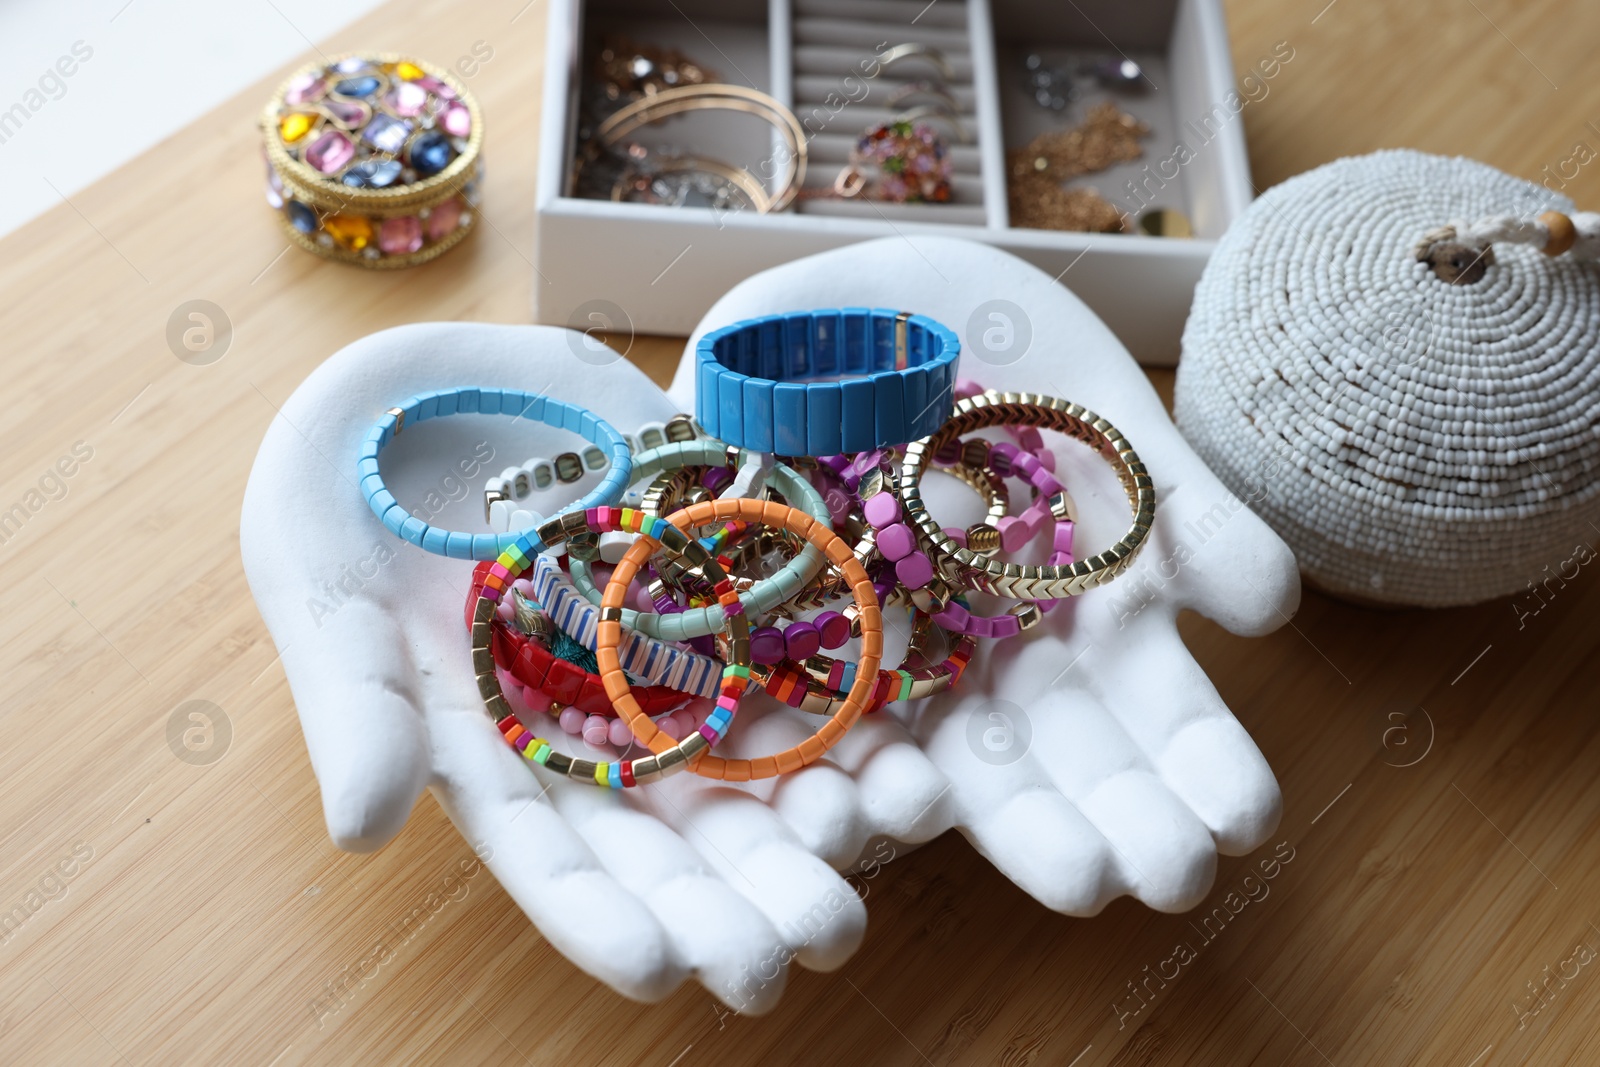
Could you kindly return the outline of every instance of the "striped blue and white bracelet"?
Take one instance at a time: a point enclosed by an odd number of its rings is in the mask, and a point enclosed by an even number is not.
[[[621,664],[628,673],[651,684],[665,685],[677,691],[716,699],[725,665],[720,661],[668,643],[624,626],[619,649]],[[534,596],[557,627],[591,651],[596,647],[601,608],[588,600],[572,583],[555,558],[542,553],[534,562],[532,580]]]
[[[389,492],[379,471],[378,455],[407,425],[456,414],[500,414],[522,418],[576,433],[608,454],[611,470],[597,488],[562,509],[563,513],[614,504],[630,483],[633,456],[624,437],[608,423],[584,408],[537,394],[508,389],[460,388],[418,394],[399,406],[387,410],[364,439],[358,457],[358,483],[372,511],[392,533],[428,551],[459,559],[492,560],[525,536],[536,553],[546,548],[533,529],[494,534],[475,534],[439,529],[407,511]]]

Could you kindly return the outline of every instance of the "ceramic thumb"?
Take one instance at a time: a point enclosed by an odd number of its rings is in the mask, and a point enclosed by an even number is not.
[[[430,762],[426,731],[411,685],[405,643],[396,622],[375,605],[352,601],[312,636],[304,635],[285,649],[283,660],[314,770],[319,783],[329,835],[341,849],[365,853],[381,847],[401,828],[430,776]]]

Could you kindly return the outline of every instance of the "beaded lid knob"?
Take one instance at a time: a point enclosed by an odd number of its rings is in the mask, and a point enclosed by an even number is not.
[[[1222,238],[1197,287],[1176,382],[1176,417],[1181,431],[1239,499],[1217,502],[1214,528],[1246,502],[1291,545],[1309,582],[1349,599],[1397,605],[1448,606],[1527,591],[1596,537],[1585,510],[1600,490],[1600,436],[1594,427],[1600,398],[1600,271],[1595,264],[1523,244],[1497,242],[1491,256],[1464,255],[1436,238],[1441,228],[1488,216],[1531,220],[1572,209],[1565,197],[1472,160],[1388,151],[1332,162],[1271,189],[1253,204]]]
[[[377,268],[404,267],[429,260],[457,244],[473,227],[481,174],[482,119],[475,101],[449,73],[413,58],[390,54],[354,54],[305,67],[286,80],[260,117],[267,169],[266,199],[279,214],[285,233],[296,245],[329,258]]]

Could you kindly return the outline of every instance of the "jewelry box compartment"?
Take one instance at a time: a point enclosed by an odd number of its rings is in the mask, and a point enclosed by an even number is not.
[[[967,0],[943,0],[930,6],[925,0],[790,0],[790,106],[807,132],[809,164],[804,190],[794,209],[801,214],[983,226],[993,221],[989,193],[999,156],[993,149],[995,125],[979,116],[992,109],[993,49],[973,34]],[[887,194],[845,198],[837,194],[874,136],[921,150],[908,159],[895,158],[903,172],[882,175]],[[896,133],[896,121],[910,126],[910,135]]]
[[[1044,4],[1023,0],[992,0],[998,95],[1006,156],[1007,226],[1019,229],[1046,229],[1054,219],[1026,195],[1039,182],[1057,180],[1050,169],[1059,161],[1086,167],[1084,174],[1058,179],[1061,185],[1099,201],[1099,219],[1124,219],[1125,236],[1217,239],[1250,199],[1248,174],[1237,175],[1242,138],[1227,136],[1229,126],[1240,122],[1239,111],[1227,106],[1227,93],[1208,92],[1202,27],[1184,24],[1200,17],[1199,5],[1170,0],[1133,4],[1109,0],[1081,0],[1072,4]],[[1066,136],[1076,131],[1089,134],[1075,143]],[[1132,145],[1131,159],[1114,148]],[[1140,123],[1137,135],[1127,128]]]
[[[743,85],[781,101],[787,94],[774,83],[774,50],[767,0],[677,0],[672,6],[657,0],[595,0],[583,5],[567,195],[634,204],[641,190],[646,202],[693,211],[750,210],[749,202],[736,195],[728,202],[706,194],[706,188],[731,185],[715,175],[744,173],[753,186],[768,193],[776,192],[788,155],[770,122],[755,114],[724,107],[685,111],[636,126],[610,148],[600,149],[601,120],[630,102],[626,90],[648,83],[653,91],[709,83]],[[645,174],[679,162],[687,165],[659,185],[672,187],[666,199],[654,195]],[[679,175],[704,177],[704,186]]]
[[[1069,286],[1147,365],[1175,364],[1192,292],[1217,237],[1252,198],[1240,116],[1209,120],[1212,137],[1172,170],[1173,144],[1196,122],[1204,124],[1236,89],[1220,0],[1079,0],[1074,6],[1011,0],[640,0],[551,0],[538,181],[534,308],[536,321],[590,330],[688,335],[718,297],[751,274],[819,251],[878,237],[953,236],[998,244]],[[605,181],[577,187],[578,161],[596,124],[582,94],[595,91],[597,50],[606,38],[621,38],[669,65],[685,60],[737,85],[752,86],[791,110],[806,138],[808,165],[803,189],[792,205],[767,213],[708,202],[707,190],[693,190],[678,203],[617,202]],[[1150,127],[1139,156],[1078,180],[1136,218],[1145,207],[1174,207],[1193,225],[1194,237],[1082,232],[1014,225],[1008,205],[1008,154],[1043,132],[1070,129],[1101,96]],[[948,138],[949,196],[944,202],[894,202],[829,196],[863,134],[909,107],[924,107],[920,119]],[[628,139],[642,155],[706,157],[757,174],[767,193],[777,193],[787,149],[776,125],[748,114],[707,110],[636,128]],[[1132,59],[1156,86],[1138,95],[1094,87],[1059,113],[1035,102],[1027,56],[1074,71],[1085,61]],[[890,96],[926,79],[935,91],[889,103]],[[873,57],[910,53],[879,70]]]

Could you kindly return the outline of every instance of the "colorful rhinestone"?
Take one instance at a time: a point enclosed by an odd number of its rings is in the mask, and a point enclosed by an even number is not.
[[[279,128],[280,134],[285,142],[291,143],[301,140],[313,127],[317,117],[312,114],[301,112],[291,112],[283,117],[280,121]]]
[[[456,230],[462,215],[462,205],[460,199],[452,198],[433,207],[427,218],[427,236],[430,241],[438,241]]]
[[[356,150],[350,138],[337,130],[326,130],[305,149],[305,162],[323,174],[335,174],[351,161]]]
[[[412,131],[411,125],[403,120],[384,114],[377,114],[362,132],[362,139],[379,152],[391,154],[399,152]]]
[[[334,214],[323,220],[323,228],[342,247],[358,252],[367,247],[373,236],[373,228],[371,222],[364,216],[348,214]]]
[[[379,78],[372,76],[345,79],[336,83],[333,88],[334,92],[347,97],[358,98],[369,97],[378,91],[382,84]]]
[[[899,203],[948,202],[952,194],[951,179],[953,167],[944,138],[928,124],[898,120],[875,125],[863,133],[850,153],[850,166],[845,173],[857,175],[852,195],[863,195],[867,198]]]
[[[384,99],[384,104],[398,115],[408,117],[414,117],[423,113],[428,103],[429,95],[425,89],[413,82],[401,82]]]
[[[472,122],[470,113],[466,107],[458,103],[453,103],[444,112],[441,120],[441,124],[447,133],[456,137],[465,137],[470,134]]]
[[[403,168],[399,160],[389,159],[369,159],[352,165],[340,179],[345,185],[358,188],[384,188],[390,186],[401,176]]]
[[[420,220],[413,216],[386,218],[380,225],[378,239],[378,247],[383,253],[391,255],[402,255],[414,253],[423,246],[423,232]]]
[[[297,105],[313,102],[321,98],[326,90],[326,83],[320,75],[308,72],[297,75],[291,79],[284,91],[284,102],[290,105]]]
[[[445,135],[436,131],[423,134],[412,143],[409,154],[412,167],[420,177],[429,177],[445,169],[455,156],[455,151]]]

